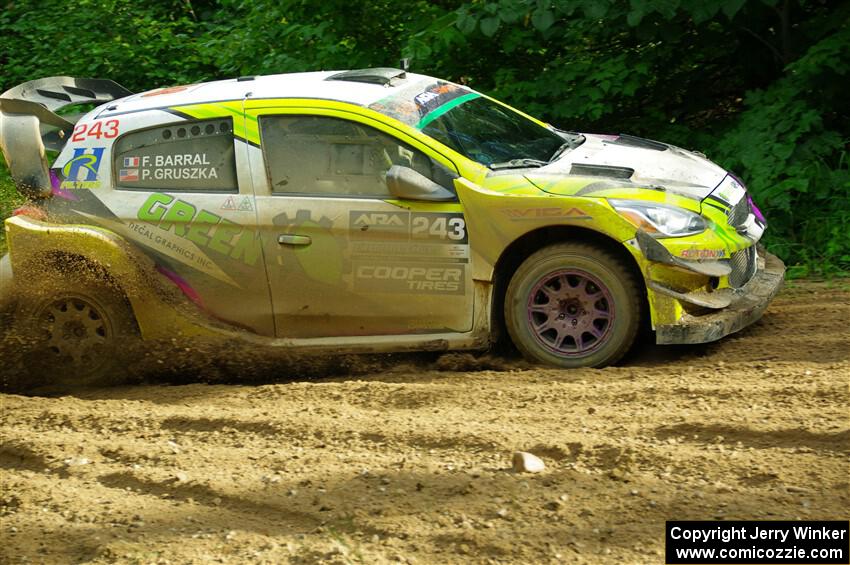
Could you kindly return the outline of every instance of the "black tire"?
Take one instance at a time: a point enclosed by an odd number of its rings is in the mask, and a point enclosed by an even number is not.
[[[506,326],[512,341],[522,354],[530,360],[565,368],[584,367],[603,367],[617,362],[631,347],[639,330],[641,301],[638,283],[629,268],[612,253],[593,245],[581,243],[562,243],[544,247],[526,258],[512,276],[506,292],[504,308]]]
[[[20,387],[30,389],[43,386],[60,388],[114,384],[121,382],[126,372],[126,364],[130,357],[130,345],[138,339],[138,329],[130,306],[122,292],[113,284],[85,268],[77,268],[67,272],[44,274],[48,280],[38,283],[37,288],[21,291],[13,318],[13,337],[20,344],[23,355]]]

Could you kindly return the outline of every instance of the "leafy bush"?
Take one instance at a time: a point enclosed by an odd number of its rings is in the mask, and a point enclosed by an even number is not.
[[[767,231],[767,243],[782,255],[802,263],[804,273],[810,270],[829,273],[850,266],[850,157],[847,150],[848,134],[831,128],[839,121],[836,115],[840,110],[836,102],[844,95],[837,86],[850,80],[850,28],[846,27],[814,45],[798,60],[788,66],[784,77],[765,89],[749,93],[745,99],[746,107],[715,149],[718,158],[731,169],[747,171],[751,193],[768,209],[775,229]]]
[[[515,0],[473,1],[379,0],[372,2],[285,0],[153,0],[144,4],[127,0],[78,0],[72,4],[55,0],[12,0],[0,14],[0,35],[5,41],[0,57],[0,89],[34,78],[58,74],[111,78],[134,90],[247,74],[397,65],[400,56],[411,57],[414,70],[452,79],[493,95],[563,128],[584,131],[626,132],[664,140],[701,151],[742,177],[770,221],[765,243],[794,267],[794,273],[830,273],[850,269],[850,178],[848,84],[850,0],[584,0]],[[0,200],[10,197],[9,185],[0,179]]]

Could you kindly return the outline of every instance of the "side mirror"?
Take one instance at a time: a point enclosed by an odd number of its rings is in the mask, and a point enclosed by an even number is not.
[[[387,171],[386,178],[387,185],[391,194],[401,199],[428,201],[452,201],[457,199],[456,195],[451,191],[434,182],[411,168],[398,165],[394,165]]]

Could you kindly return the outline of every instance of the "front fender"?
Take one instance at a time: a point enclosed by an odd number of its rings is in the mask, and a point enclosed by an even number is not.
[[[58,256],[74,256],[103,267],[121,288],[129,301],[143,338],[148,339],[167,339],[178,335],[191,336],[215,335],[201,321],[195,320],[197,313],[177,289],[158,273],[152,260],[136,250],[125,240],[111,231],[93,226],[51,224],[22,216],[16,216],[5,221],[10,250],[8,264],[9,274],[17,290],[25,290],[27,285],[37,285],[39,277],[56,276],[52,259]]]
[[[590,229],[617,242],[624,242],[634,237],[636,228],[616,213],[604,199],[563,196],[554,196],[541,191],[525,182],[531,188],[521,193],[498,192],[480,187],[460,177],[454,181],[464,213],[474,258],[473,275],[476,280],[492,281],[495,265],[509,245],[526,234],[541,228],[556,226],[570,226]]]

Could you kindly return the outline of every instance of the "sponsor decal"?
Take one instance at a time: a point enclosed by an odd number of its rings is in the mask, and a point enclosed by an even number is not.
[[[254,211],[254,208],[252,198],[248,196],[242,197],[238,204],[236,200],[233,196],[229,196],[222,205],[220,209],[228,211]]]
[[[102,121],[98,121],[90,123],[77,124],[74,128],[73,133],[70,139],[71,142],[82,142],[89,138],[94,138],[98,140],[102,138],[108,139],[112,139],[117,137],[119,133],[119,128],[120,122],[116,119]]]
[[[353,226],[369,229],[383,229],[406,228],[409,220],[409,213],[364,212],[351,212]]]
[[[79,210],[74,210],[79,214],[87,219],[93,224],[99,224],[137,243],[146,245],[167,256],[185,265],[203,272],[225,283],[238,288],[240,285],[226,273],[194,243],[173,233],[160,230],[148,223],[143,223],[131,220],[126,223],[102,213],[92,214]],[[116,195],[121,200],[120,193]]]
[[[201,248],[208,249],[251,266],[255,266],[261,255],[261,243],[256,231],[226,219],[206,210],[198,209],[190,203],[162,193],[153,193],[137,211],[138,219],[154,226],[160,230],[173,233],[192,242]]]
[[[60,184],[60,188],[67,189],[88,189],[99,188],[98,174],[105,148],[101,147],[95,148],[75,148],[71,158],[62,168],[62,172],[64,179]]]
[[[229,196],[221,206],[221,210],[233,211],[237,210],[237,206],[233,197]]]
[[[459,295],[466,291],[465,280],[469,256],[468,235],[463,214],[442,212],[351,211],[349,219],[352,249],[352,270],[354,291],[365,293],[413,294],[417,293]],[[396,262],[387,261],[389,257],[398,258]]]
[[[726,255],[726,249],[702,249],[692,248],[688,249],[682,250],[680,254],[682,258],[691,259],[710,259],[715,260],[724,258]]]
[[[415,96],[414,101],[419,112],[420,118],[424,118],[428,114],[442,106],[454,100],[464,97],[472,96],[476,97],[480,96],[465,88],[453,84],[447,83],[441,81]]]
[[[472,99],[480,97],[480,95],[464,87],[440,81],[433,83],[429,81],[422,81],[369,105],[370,109],[380,112],[421,130],[432,121],[458,105]]]
[[[467,262],[469,257],[469,246],[461,244],[437,244],[425,242],[421,243],[416,243],[405,241],[401,242],[381,241],[357,241],[352,243],[352,255],[373,257],[377,258],[390,256],[403,258],[407,260],[442,262]]]
[[[52,192],[53,195],[64,200],[74,201],[78,201],[79,197],[70,191],[64,190],[61,187],[62,180],[57,169],[50,169],[49,174]]]
[[[723,200],[731,204],[738,201],[744,189],[734,178],[730,178],[728,183],[722,184],[720,188],[717,190],[716,195]]]
[[[187,154],[131,156],[123,158],[124,167],[138,167],[138,174],[135,179],[124,179],[119,176],[119,180],[123,182],[136,182],[150,180],[196,180],[219,179],[219,172],[211,163],[206,153],[187,153]]]
[[[549,219],[588,220],[592,217],[580,209],[575,207],[569,209],[560,207],[545,207],[541,208],[508,208],[500,210],[512,221],[531,220]]]
[[[428,214],[413,213],[411,216],[411,238],[417,240],[444,240],[455,242],[465,243],[468,241],[466,229],[465,220],[461,214],[426,213]]]
[[[351,211],[350,223],[353,287],[355,291],[365,293],[462,295],[466,290],[465,281],[469,252],[468,238],[464,216],[459,213],[442,213]],[[396,258],[397,262],[388,262],[390,257]]]
[[[182,244],[169,238],[166,234],[157,233],[151,229],[150,225],[136,222],[129,222],[129,228],[136,236],[149,240],[149,242],[169,251],[169,255],[178,259],[184,263],[192,265],[203,270],[213,269],[215,265],[210,259],[202,254],[196,252],[195,246],[190,244]]]
[[[401,240],[431,241],[452,244],[468,244],[468,236],[464,216],[460,213],[436,213],[402,212],[350,211],[350,223],[352,230],[352,239],[385,239],[392,234],[392,239]]]
[[[418,293],[423,292],[441,294],[463,294],[465,286],[465,265],[459,264],[438,265],[409,262],[411,263],[379,264],[355,264],[354,269],[354,291],[366,293]]]
[[[425,107],[430,102],[432,102],[440,96],[435,92],[427,91],[417,95],[414,99],[415,103],[420,107]]]

